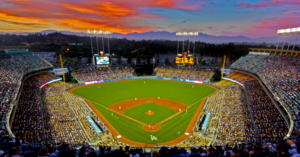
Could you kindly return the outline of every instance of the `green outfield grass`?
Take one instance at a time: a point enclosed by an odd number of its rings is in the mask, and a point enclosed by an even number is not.
[[[137,120],[146,124],[152,123],[156,123],[156,124],[169,117],[175,114],[175,111],[169,108],[150,103],[146,103],[141,105],[130,109],[125,111],[125,115],[132,118]],[[148,112],[150,110],[155,113],[152,115],[148,115],[144,112]]]
[[[98,84],[90,86],[85,86],[78,88],[73,91],[74,94],[82,97],[90,101],[99,111],[115,128],[123,136],[130,140],[145,143],[158,143],[167,142],[175,139],[182,135],[186,129],[198,108],[202,100],[206,97],[215,92],[215,89],[208,86],[204,86],[199,84],[192,84],[179,82],[159,80],[129,80],[131,81],[109,82],[111,83]],[[171,119],[161,125],[162,127],[160,131],[154,132],[148,132],[144,130],[142,125],[138,123],[117,114],[111,115],[112,112],[106,109],[106,107],[118,102],[129,99],[140,98],[157,98],[157,97],[169,99],[181,102],[191,106],[188,110],[188,112],[183,112]],[[147,119],[148,115],[144,114],[140,114],[140,118],[139,116],[128,113],[132,116],[136,116],[134,119],[141,121]],[[156,141],[151,141],[150,135],[158,137]],[[140,108],[135,107],[137,112]],[[180,135],[176,134],[180,131]],[[134,113],[134,108],[131,109]],[[149,110],[146,107],[145,110]],[[162,118],[160,117],[158,121]]]

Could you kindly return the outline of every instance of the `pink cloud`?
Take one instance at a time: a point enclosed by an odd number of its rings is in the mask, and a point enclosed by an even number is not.
[[[234,5],[234,7],[243,8],[255,8],[254,11],[258,8],[269,7],[281,6],[290,5],[295,5],[300,4],[300,1],[298,0],[275,0],[271,1],[268,1],[255,4],[251,4],[244,2],[239,3],[241,4]]]

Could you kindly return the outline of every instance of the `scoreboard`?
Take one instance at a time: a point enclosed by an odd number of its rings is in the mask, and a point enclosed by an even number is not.
[[[178,64],[187,65],[194,64],[194,58],[192,57],[188,57],[182,56],[184,57],[176,57],[175,59],[175,63]]]

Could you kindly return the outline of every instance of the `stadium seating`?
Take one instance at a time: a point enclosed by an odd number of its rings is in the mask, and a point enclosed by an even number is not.
[[[30,60],[29,56],[33,56],[29,54],[26,56],[23,56],[19,54],[14,55],[18,57],[15,57],[15,58],[10,55],[1,52],[0,57],[0,91],[1,115],[1,127],[0,127],[2,131],[1,134],[5,135],[9,134],[8,133],[5,126],[7,122],[6,120],[6,116],[11,112],[12,108],[13,107],[9,104],[11,103],[15,100],[19,90],[23,76],[24,75],[29,72],[30,72],[45,68],[49,68],[52,66],[48,64],[41,60]]]
[[[23,82],[23,89],[20,94],[20,98],[13,122],[12,130],[16,138],[12,145],[17,145],[19,139],[22,139],[23,144],[29,143],[38,145],[43,141],[47,141],[51,145],[60,145],[61,149],[65,147],[62,143],[74,146],[81,143],[98,144],[105,146],[125,146],[125,144],[119,142],[105,129],[105,125],[89,107],[84,101],[64,91],[65,87],[70,87],[71,85],[61,82],[46,85],[40,92],[39,87],[44,83],[57,78],[57,77],[49,73],[43,73],[31,77]],[[287,134],[288,128],[280,114],[273,104],[256,79],[245,74],[234,72],[227,76],[227,77],[242,83],[245,88],[235,83],[227,81],[221,81],[215,85],[222,87],[221,91],[209,98],[203,112],[198,120],[197,124],[203,120],[207,112],[211,114],[206,130],[202,130],[196,124],[195,131],[185,140],[177,145],[181,147],[187,147],[215,145],[235,145],[241,142],[251,142],[255,140],[275,140],[283,138]],[[239,69],[243,69],[258,74],[275,95],[282,96],[282,101],[294,114],[296,120],[298,120],[298,111],[300,106],[299,79],[300,72],[298,59],[291,56],[261,56],[251,55],[243,57],[231,66]],[[20,86],[23,75],[27,72],[31,72],[43,68],[51,67],[39,57],[24,53],[20,54],[16,53],[11,55],[0,54],[0,81],[1,88],[0,92],[1,108],[1,136],[7,136],[8,134],[5,128],[7,112],[12,108],[10,104],[15,98]],[[133,68],[121,68],[119,69],[103,69],[72,72],[72,75],[79,81],[92,81],[104,79],[125,77],[132,76]],[[182,79],[207,80],[211,78],[214,72],[210,71],[205,71],[169,68],[156,68],[157,76],[181,78]],[[101,130],[101,134],[97,133],[85,116],[90,116]],[[93,148],[86,150],[76,150],[76,155],[83,151],[85,153],[92,153]],[[196,152],[206,154],[210,149],[203,149],[199,147]],[[212,148],[217,155],[218,148]],[[106,153],[115,153],[111,150],[106,150]],[[164,152],[165,148],[161,148],[159,152]],[[100,149],[97,153],[98,155],[102,150]],[[137,152],[142,150],[136,149]],[[182,149],[188,152],[189,150]]]
[[[191,70],[187,70],[175,68],[167,68],[164,67],[160,68],[155,68],[155,72],[157,72],[157,74],[155,75],[170,78],[190,79],[197,80],[201,80],[203,81],[208,80],[213,76],[214,72],[212,71],[205,71]]]
[[[230,78],[240,82],[244,84],[245,88],[247,89],[247,93],[249,98],[250,107],[252,110],[253,118],[255,122],[257,133],[257,138],[261,140],[266,139],[274,140],[278,138],[282,138],[287,135],[288,129],[288,128],[285,123],[284,120],[277,109],[263,89],[257,80],[252,77],[251,76],[240,73],[236,73],[236,74],[228,78]],[[231,78],[231,77],[235,77],[236,78]]]
[[[216,145],[233,145],[240,141],[253,141],[255,137],[254,138],[254,133],[252,125],[249,116],[249,112],[246,104],[246,100],[245,93],[242,87],[235,83],[227,81],[222,81],[216,84],[224,89],[210,97],[204,109],[204,113],[211,113],[212,115],[209,122],[207,130],[205,130],[206,134],[210,134],[212,137],[214,132],[217,132],[216,136]],[[215,138],[211,138],[212,141]]]
[[[295,123],[294,133],[299,131],[299,124],[300,118],[299,114],[300,104],[300,81],[299,83],[300,77],[300,56],[293,56],[285,55],[287,56],[271,55],[267,56],[257,55],[248,55],[241,58],[230,67],[240,69],[252,72],[258,75],[264,83],[273,94],[276,99],[293,115],[293,119]]]
[[[133,70],[133,68],[129,67],[125,67],[127,68],[115,69],[102,69],[88,70],[73,72],[71,74],[76,80],[85,82],[90,81],[102,80],[107,79],[118,78],[122,78],[130,76],[132,76]]]

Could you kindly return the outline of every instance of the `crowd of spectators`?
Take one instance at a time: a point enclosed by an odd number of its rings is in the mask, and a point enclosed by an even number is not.
[[[230,67],[246,70],[257,74],[264,83],[274,95],[289,112],[293,115],[293,119],[295,122],[295,128],[294,132],[299,132],[300,128],[299,127],[300,115],[299,117],[300,107],[300,56],[280,55],[270,55],[266,56],[250,54],[240,59],[234,64]]]
[[[6,118],[8,114],[12,109],[11,103],[15,100],[21,84],[21,80],[24,74],[28,72],[31,72],[38,69],[51,67],[49,65],[41,60],[37,60],[33,61],[29,58],[27,58],[31,56],[27,56],[17,55],[19,56],[14,58],[10,56],[5,54],[1,54],[0,57],[0,112],[0,120],[1,118],[0,127],[0,134],[8,136],[8,133],[6,129],[6,122],[7,124]]]
[[[21,91],[21,95],[19,100],[18,105],[13,122],[12,129],[13,132],[16,137],[16,138],[33,141],[33,143],[37,142],[40,142],[45,139],[43,139],[43,119],[42,108],[40,102],[39,88],[43,83],[47,82],[56,78],[55,76],[49,73],[45,73],[37,75],[36,75],[25,80],[23,84],[23,90]]]
[[[300,152],[299,135],[297,138],[289,140],[281,140],[264,142],[250,143],[247,142],[243,143],[239,143],[232,146],[227,145],[223,146],[214,146],[188,147],[168,147],[154,148],[147,152],[145,148],[138,148],[126,146],[124,147],[106,147],[101,145],[93,147],[87,145],[83,145],[78,148],[74,148],[67,144],[59,144],[46,147],[37,146],[33,146],[29,144],[25,141],[19,140],[12,140],[7,138],[1,139],[2,142],[0,148],[0,157],[37,157],[41,156],[58,157],[145,157],[157,156],[166,157],[292,157],[300,157]]]
[[[216,145],[222,145],[231,144],[229,145],[235,144],[241,141],[253,141],[254,137],[254,132],[252,122],[249,115],[250,115],[247,106],[247,102],[245,93],[243,88],[239,85],[235,83],[227,81],[222,81],[216,84],[224,89],[210,97],[205,107],[205,113],[212,113],[207,129],[201,130],[210,133],[216,132],[215,137],[216,135]]]
[[[268,95],[267,95],[258,81],[252,77],[247,75],[243,76],[245,74],[237,73],[235,75],[227,76],[242,83],[243,83],[247,92],[249,98],[249,102],[252,113],[251,115],[255,123],[255,124],[257,135],[256,139],[259,140],[274,140],[285,137],[287,135],[288,129],[287,125],[284,120],[282,116],[276,107],[272,102]]]
[[[129,67],[124,67],[126,68],[120,68],[110,69],[106,68],[89,70],[85,70],[81,71],[73,72],[70,74],[78,81],[83,81],[83,82],[100,80],[118,78],[124,78],[130,76],[132,76],[133,70],[134,72],[133,68]]]
[[[113,145],[122,145],[122,143],[118,143],[111,135],[106,128],[104,124],[96,115],[90,107],[82,100],[73,95],[63,90],[68,87],[72,86],[63,82],[56,82],[43,87],[42,92],[42,103],[44,106],[45,129],[47,134],[47,141],[50,141],[54,143],[59,143],[63,142],[69,144],[75,145],[79,143],[101,144],[106,146]],[[101,132],[96,132],[87,118],[89,115],[92,119],[101,130]]]
[[[196,80],[208,80],[213,76],[214,72],[212,71],[194,70],[184,69],[172,68],[168,68],[162,67],[164,68],[155,68],[154,70],[157,74],[155,75],[170,78],[191,79]]]

